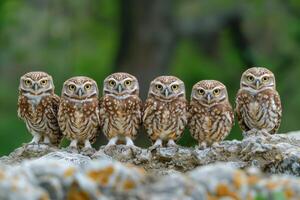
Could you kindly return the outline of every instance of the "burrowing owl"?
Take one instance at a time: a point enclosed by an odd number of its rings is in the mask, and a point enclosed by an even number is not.
[[[240,85],[240,89],[237,94],[236,101],[236,111],[240,127],[246,135],[257,133],[267,134],[266,133],[272,134],[276,133],[280,125],[282,113],[282,109],[281,105],[280,96],[276,90],[275,77],[273,73],[269,70],[265,68],[258,67],[254,67],[247,70],[242,74]]]
[[[177,141],[182,135],[184,129],[187,123],[187,103],[185,95],[185,87],[183,81],[173,76],[160,76],[155,79],[151,82],[148,94],[148,97],[144,106],[143,113],[143,123],[152,142],[155,142],[153,146],[162,146],[162,143],[167,142],[168,146],[176,145],[175,141]]]
[[[102,129],[105,135],[109,140],[108,145],[115,145],[118,140],[125,141],[127,145],[132,146],[134,145],[132,139],[134,139],[141,124],[141,100],[139,97],[139,87],[138,80],[133,76],[127,73],[115,73],[108,76],[104,81],[103,92],[103,96],[100,102],[100,119],[102,123]]]
[[[60,99],[54,92],[54,86],[53,81],[51,76],[44,72],[29,72],[20,78],[19,92],[18,107],[18,116],[25,121],[28,131],[33,135],[33,139],[31,143],[35,144],[44,143],[50,143],[54,145],[58,146],[62,138],[62,135],[58,125],[57,116],[58,108]]]
[[[191,100],[189,108],[189,127],[191,134],[199,143],[200,147],[206,147],[223,140],[229,134],[232,127],[234,123],[234,117],[233,110],[229,102],[228,97],[227,90],[225,86],[221,82],[213,80],[206,80],[196,83],[193,87],[191,96]]]
[[[78,145],[81,147],[84,145],[84,149],[91,149],[91,143],[95,142],[97,134],[99,127],[99,120],[98,116],[99,112],[98,91],[97,83],[92,79],[87,77],[81,76],[73,77],[64,82],[61,97],[61,101],[59,109],[58,117],[59,125],[63,133],[67,139],[71,140],[70,148],[77,149]]]

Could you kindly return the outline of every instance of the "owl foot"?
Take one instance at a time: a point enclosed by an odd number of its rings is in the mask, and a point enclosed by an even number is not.
[[[47,137],[45,136],[43,141],[42,144],[44,145],[51,146],[51,143],[49,137]]]
[[[125,138],[126,142],[126,146],[132,147],[136,147],[133,142],[131,138],[127,137]]]
[[[216,148],[220,146],[219,142],[213,142],[211,146],[212,147]]]
[[[72,153],[79,153],[78,150],[77,145],[78,141],[76,140],[72,140],[69,146],[66,148],[67,152]]]
[[[90,141],[89,140],[85,140],[84,146],[81,150],[82,154],[85,155],[89,156],[93,155],[96,151],[91,145]]]
[[[40,149],[40,144],[35,142],[32,142],[25,144],[25,148],[29,150],[35,151]]]
[[[28,145],[39,145],[41,137],[39,134],[35,133],[32,135],[34,135],[33,140],[32,138],[31,142],[28,143]]]
[[[118,137],[114,137],[110,139],[108,143],[105,147],[106,148],[111,146],[115,146],[118,140]]]
[[[207,148],[207,143],[206,142],[203,142],[199,143],[200,144],[196,147],[200,150],[204,150],[203,149]]]
[[[96,150],[93,148],[92,147],[88,148],[85,147],[81,149],[81,152],[82,154],[88,156],[92,156],[95,152],[96,154]]]
[[[149,148],[150,151],[154,150],[158,148],[162,147],[162,141],[163,140],[159,139],[157,140],[156,140],[154,144],[150,147]]]
[[[67,147],[66,150],[67,152],[72,153],[79,153],[78,149],[76,148],[78,147],[72,146],[71,145]]]
[[[169,140],[167,144],[168,147],[177,147],[178,146],[175,142],[174,140]]]

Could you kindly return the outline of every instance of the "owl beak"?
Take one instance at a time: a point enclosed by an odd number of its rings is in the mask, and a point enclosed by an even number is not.
[[[165,88],[163,92],[165,97],[168,97],[170,95],[168,94],[172,94],[171,93],[168,88]]]
[[[260,85],[260,81],[258,80],[255,81],[256,89],[259,89]]]
[[[38,84],[36,83],[34,83],[32,87],[36,92],[38,89]]]
[[[211,102],[212,96],[209,92],[207,95],[207,103],[210,104]]]
[[[80,97],[82,97],[83,93],[83,91],[80,87],[77,92],[77,95]]]
[[[117,89],[118,93],[121,93],[123,90],[122,85],[120,84],[118,84]]]

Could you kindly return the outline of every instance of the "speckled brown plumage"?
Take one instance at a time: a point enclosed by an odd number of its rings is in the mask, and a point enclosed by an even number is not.
[[[125,141],[127,145],[134,145],[132,140],[134,140],[137,134],[139,128],[141,124],[141,105],[142,103],[139,97],[139,87],[137,79],[132,75],[125,73],[120,72],[109,75],[104,81],[103,96],[100,101],[100,118],[102,122],[102,130],[105,135],[109,140],[108,145],[115,145],[117,141]]]
[[[34,137],[31,143],[49,143],[53,145],[58,146],[62,138],[62,134],[59,128],[57,118],[58,108],[60,99],[54,92],[54,86],[53,81],[51,76],[44,72],[29,72],[21,77],[20,82],[19,90],[18,109],[18,115],[26,124],[28,130]]]
[[[192,89],[191,100],[189,108],[189,122],[188,126],[192,136],[198,141],[200,146],[209,146],[213,144],[221,141],[225,139],[229,133],[234,123],[234,119],[233,110],[229,102],[226,88],[223,84],[218,81],[210,80],[204,80],[206,81],[201,81],[195,84]]]
[[[160,76],[153,80],[150,85],[148,96],[143,109],[143,123],[147,131],[149,137],[155,146],[160,146],[166,142],[170,146],[175,145],[175,143],[182,135],[185,127],[187,123],[187,102],[185,96],[185,89],[184,84],[181,80],[176,77],[172,76]]]
[[[276,88],[275,76],[272,72],[265,68],[254,67],[249,69],[243,73],[241,80],[241,87],[237,94],[236,103],[236,112],[240,127],[246,133],[254,134],[258,132],[259,133],[266,133],[273,134],[277,132],[279,128],[281,122],[282,110],[280,98]]]
[[[60,106],[59,108],[58,119],[60,127],[63,133],[67,139],[71,140],[70,148],[71,147],[77,148],[77,144],[81,148],[84,144],[84,148],[91,148],[90,143],[94,143],[96,139],[97,134],[99,130],[99,118],[98,116],[99,112],[98,89],[96,82],[90,78],[80,76],[82,77],[74,77],[69,79],[65,82],[63,87]]]

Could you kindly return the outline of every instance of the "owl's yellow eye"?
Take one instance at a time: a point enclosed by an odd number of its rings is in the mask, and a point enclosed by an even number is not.
[[[250,75],[248,77],[247,75],[247,79],[249,82],[253,82],[254,81],[254,77]]]
[[[269,81],[269,77],[266,76],[262,78],[263,83],[264,82],[268,82]]]
[[[87,90],[90,90],[92,86],[90,85],[92,84],[87,84],[83,87]]]
[[[219,95],[220,93],[220,89],[215,89],[213,92],[214,95]]]
[[[197,94],[204,95],[205,91],[203,89],[199,89],[198,92],[199,93]]]
[[[162,90],[163,86],[159,84],[158,83],[155,87],[157,88],[155,89]]]
[[[130,86],[132,82],[130,80],[126,80],[124,84],[127,86]]]
[[[112,80],[110,80],[109,83],[109,85],[113,87],[114,86],[116,85],[116,82]]]
[[[49,82],[47,80],[43,80],[39,83],[41,83],[41,85],[45,85]]]
[[[174,91],[179,89],[179,85],[175,84],[177,85],[173,85],[172,84],[171,89]]]
[[[32,81],[31,81],[27,79],[27,80],[24,81],[24,84],[27,86],[31,86],[32,85]]]
[[[69,84],[69,89],[70,91],[74,91],[76,88],[76,86],[72,84],[70,86]]]

